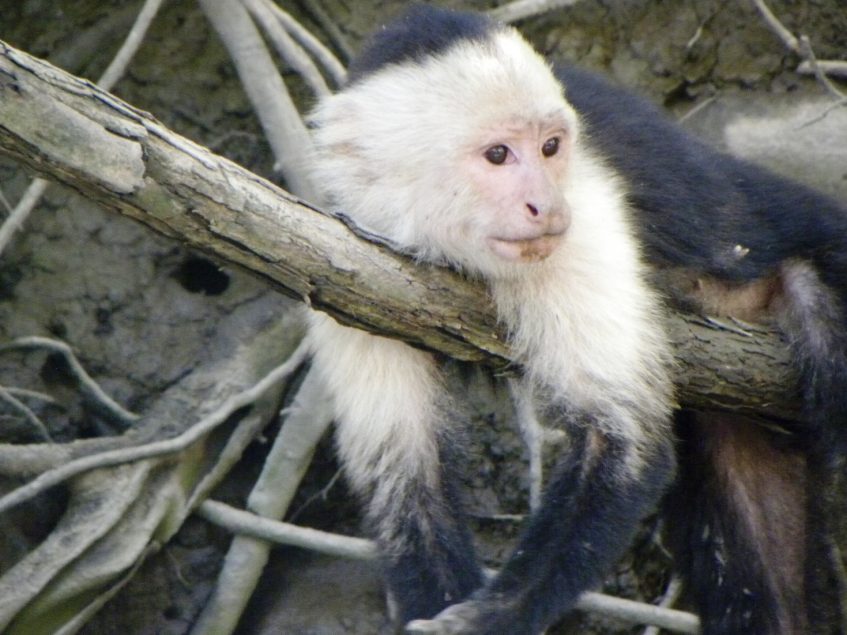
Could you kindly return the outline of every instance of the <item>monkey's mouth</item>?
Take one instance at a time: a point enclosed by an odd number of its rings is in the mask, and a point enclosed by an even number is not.
[[[564,231],[560,232],[544,234],[540,236],[523,239],[488,238],[488,243],[492,251],[498,256],[506,260],[517,262],[537,262],[545,259],[552,254],[562,241]]]

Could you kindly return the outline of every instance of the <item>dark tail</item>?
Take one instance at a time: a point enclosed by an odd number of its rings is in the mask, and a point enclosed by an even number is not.
[[[796,260],[782,266],[783,301],[779,309],[780,323],[788,339],[798,368],[804,408],[804,421],[778,427],[730,413],[682,413],[677,424],[680,441],[680,480],[667,500],[670,533],[678,562],[704,626],[704,635],[791,635],[845,633],[843,599],[847,597],[838,540],[847,537],[844,513],[847,434],[847,315],[843,299],[813,266]]]
[[[847,493],[845,470],[847,466],[847,274],[847,243],[840,248],[822,254],[816,268],[798,262],[783,266],[783,281],[786,306],[781,315],[783,329],[790,339],[791,348],[800,372],[808,439],[807,459],[808,485],[806,546],[807,556],[805,579],[808,611],[815,633],[846,633],[844,604],[847,592],[843,571],[843,559],[839,546],[847,537],[846,507],[843,502]],[[847,231],[836,235],[847,239]]]
[[[734,415],[685,412],[677,420],[680,443],[680,479],[666,501],[669,532],[677,563],[684,577],[687,590],[703,622],[703,635],[801,635],[809,632],[805,609],[804,566],[807,467],[801,441],[793,434],[766,429],[759,424]]]

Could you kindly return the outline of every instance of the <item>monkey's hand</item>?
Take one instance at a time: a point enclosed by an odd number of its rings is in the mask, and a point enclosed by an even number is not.
[[[449,606],[433,618],[413,620],[406,625],[405,630],[406,635],[502,635],[506,633],[518,633],[528,635],[541,631],[539,625],[531,621],[533,617],[532,613],[517,608],[507,595],[500,593],[493,593],[485,589],[480,589],[465,601]]]
[[[478,623],[483,611],[480,601],[469,600],[448,607],[431,619],[419,619],[409,622],[405,628],[405,634],[410,635],[468,635],[480,633]]]

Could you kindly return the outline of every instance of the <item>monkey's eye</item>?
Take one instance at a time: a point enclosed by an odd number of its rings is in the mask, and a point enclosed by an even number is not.
[[[542,154],[546,157],[550,157],[554,155],[559,151],[560,141],[559,137],[552,137],[545,142],[542,147]]]
[[[484,155],[487,161],[495,165],[500,165],[505,162],[509,152],[508,148],[504,145],[495,145],[485,151]]]

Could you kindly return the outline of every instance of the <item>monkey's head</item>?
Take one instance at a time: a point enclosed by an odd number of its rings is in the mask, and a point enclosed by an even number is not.
[[[427,24],[411,13],[379,32],[351,70],[351,81],[343,90],[321,102],[312,115],[316,148],[314,175],[318,186],[324,188],[330,203],[370,230],[385,236],[420,258],[435,262],[446,262],[486,276],[509,276],[518,268],[547,259],[565,240],[571,220],[567,198],[574,155],[578,152],[578,119],[546,62],[513,30],[478,17],[439,11],[443,24]]]

